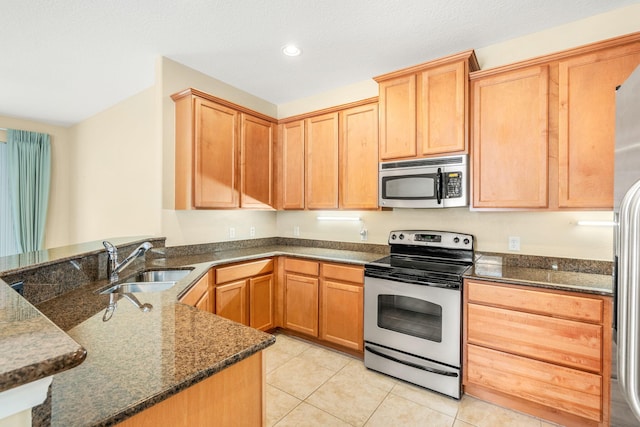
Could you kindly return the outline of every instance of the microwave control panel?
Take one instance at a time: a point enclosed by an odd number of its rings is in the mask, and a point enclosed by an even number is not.
[[[462,197],[463,185],[463,176],[462,172],[444,172],[444,198],[457,198]]]

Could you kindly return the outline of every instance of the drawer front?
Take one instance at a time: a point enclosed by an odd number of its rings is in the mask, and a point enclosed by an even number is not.
[[[473,304],[467,304],[467,342],[511,353],[598,373],[602,372],[602,326],[503,309]]]
[[[215,283],[217,284],[224,283],[273,272],[273,259],[265,259],[261,260],[224,267],[216,268],[216,276]]]
[[[359,284],[363,284],[364,278],[364,268],[360,266],[351,266],[347,265],[323,263],[322,266],[322,274],[324,278],[336,279],[342,281],[346,281]]]
[[[604,303],[601,299],[561,294],[527,288],[510,287],[467,280],[465,286],[469,302],[473,302],[547,315],[597,323],[603,323],[603,315]]]
[[[602,416],[602,376],[558,366],[468,344],[467,349],[468,361],[466,369],[466,383],[473,383],[533,402],[557,409],[595,421],[600,421]]]
[[[319,263],[317,262],[305,260],[294,258],[285,258],[284,265],[285,271],[315,276],[319,276]]]

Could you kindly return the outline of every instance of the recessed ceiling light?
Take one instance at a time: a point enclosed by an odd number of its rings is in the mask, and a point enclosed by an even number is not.
[[[292,44],[287,44],[289,45],[285,45],[282,49],[282,51],[285,55],[294,57],[295,56],[299,56],[302,52],[302,50],[298,47]]]

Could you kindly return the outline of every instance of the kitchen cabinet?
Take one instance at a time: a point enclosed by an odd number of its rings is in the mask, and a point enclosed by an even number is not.
[[[320,338],[325,341],[331,342],[347,348],[361,352],[363,351],[363,301],[364,271],[362,266],[351,266],[329,263],[322,263],[321,285],[320,322]]]
[[[308,260],[286,257],[284,261],[284,305],[283,328],[303,334],[309,337],[319,338],[322,343],[337,345],[342,349],[361,354],[363,350],[363,298],[364,270],[362,266],[357,266]]]
[[[543,65],[502,73],[498,75],[474,81],[472,85],[473,91],[473,207],[530,208],[544,208],[548,206],[548,98],[549,86],[548,67]]]
[[[451,153],[468,152],[468,72],[479,69],[474,51],[468,51],[373,78],[379,83],[380,131],[380,142],[379,157],[381,161],[403,159],[420,158]]]
[[[159,426],[202,426],[214,424],[223,427],[238,426],[240,413],[242,421],[241,425],[260,426],[265,424],[266,403],[266,379],[264,369],[265,364],[263,352],[261,351],[220,371],[212,376],[201,381],[117,424],[120,427]]]
[[[617,38],[498,68],[470,73],[471,90],[473,193],[473,208],[540,209],[611,209],[613,197],[613,153],[615,142],[615,89],[640,63],[640,34]]]
[[[319,262],[286,257],[284,261],[284,308],[283,325],[285,329],[300,332],[309,336],[318,337],[319,281]]]
[[[338,113],[330,113],[307,119],[305,123],[306,159],[305,167],[306,199],[306,208],[311,209],[338,209],[338,203],[338,117]]]
[[[175,209],[270,208],[273,204],[273,159],[274,119],[194,89],[187,89],[171,96],[175,103],[176,120],[175,159]]]
[[[180,302],[197,308],[204,311],[213,312],[213,299],[211,296],[210,288],[211,284],[211,277],[209,272],[200,279],[180,298]]]
[[[219,267],[215,271],[215,313],[231,320],[262,330],[268,330],[275,327],[274,316],[274,263],[272,258]]]
[[[463,383],[465,393],[567,426],[606,426],[609,420],[609,385],[611,354],[611,337],[612,305],[609,297],[497,283],[467,278],[465,282],[465,304],[463,324]]]
[[[370,99],[317,112],[287,120],[279,125],[278,168],[278,201],[277,205],[279,209],[378,209],[378,110],[376,100]]]

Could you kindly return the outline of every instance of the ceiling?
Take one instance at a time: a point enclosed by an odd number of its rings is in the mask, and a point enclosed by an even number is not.
[[[3,18],[0,25],[0,115],[23,118],[65,126],[77,123],[154,84],[155,61],[160,56],[165,56],[277,105],[354,83],[401,68],[472,48],[479,48],[632,4],[638,0],[264,0],[69,0],[56,2],[49,0],[0,0]],[[301,56],[293,58],[282,55],[281,46],[294,41],[304,50]]]

